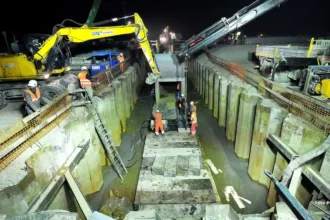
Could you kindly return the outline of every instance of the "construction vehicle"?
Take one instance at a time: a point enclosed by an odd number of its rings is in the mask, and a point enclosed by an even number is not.
[[[152,50],[149,44],[147,33],[148,31],[139,15],[136,13],[133,15],[136,23],[123,26],[95,27],[89,27],[85,25],[76,28],[66,27],[61,28],[54,34],[48,38],[33,56],[33,59],[28,59],[26,55],[22,55],[11,57],[7,57],[1,60],[0,62],[3,67],[0,71],[0,80],[18,80],[36,78],[41,78],[48,79],[52,73],[56,66],[59,51],[61,51],[68,46],[70,42],[76,43],[80,43],[92,40],[122,35],[132,34],[136,34],[137,39],[147,60],[149,63],[152,73],[149,73],[145,83],[149,84],[153,84],[157,79],[161,75],[155,62]],[[44,61],[46,60],[42,73],[37,72],[35,66],[35,62]],[[104,21],[102,22],[94,23],[94,26],[101,25],[110,21]],[[3,95],[0,98],[4,98],[9,93],[2,92]],[[118,20],[118,18],[112,20]]]
[[[260,62],[260,70],[263,76],[271,78],[274,82],[276,74],[286,74],[290,79],[295,80],[299,80],[302,72],[306,70],[308,66],[313,65],[324,65],[328,62],[321,58],[329,53],[330,44],[330,40],[317,40],[313,38],[310,41],[309,46],[264,46],[257,45],[256,50],[256,55]]]

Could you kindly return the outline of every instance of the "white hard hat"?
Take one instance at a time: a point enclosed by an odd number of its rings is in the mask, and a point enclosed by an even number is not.
[[[190,105],[194,105],[194,102],[192,101],[191,100]]]
[[[181,94],[181,97],[184,97],[184,94]]]
[[[157,108],[156,112],[160,112]]]
[[[82,72],[83,70],[87,70],[89,69],[85,66],[81,67]]]
[[[30,80],[28,84],[28,87],[37,87],[37,81],[35,80]]]
[[[120,53],[120,56],[123,56],[123,53]]]

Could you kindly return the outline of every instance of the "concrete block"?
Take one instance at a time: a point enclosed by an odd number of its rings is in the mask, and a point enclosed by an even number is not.
[[[219,106],[219,98],[220,90],[219,92],[220,84],[220,78],[221,78],[219,74],[217,74],[219,73],[215,74],[214,79],[213,97],[213,116],[216,118],[218,118]]]
[[[205,80],[204,78],[205,82],[204,95],[204,100],[206,105],[210,104],[209,103],[209,78],[211,70],[207,67],[205,73]]]
[[[200,171],[201,167],[200,160],[198,156],[190,156],[189,159],[189,166],[188,171],[189,175],[198,176],[200,175]]]
[[[293,149],[299,154],[303,154],[317,147],[324,141],[325,137],[324,132],[318,128],[311,124],[291,114],[289,114],[285,119],[283,123],[283,127],[281,131],[281,140]]]
[[[282,153],[277,152],[273,171],[272,172],[275,178],[275,179],[279,180],[280,179],[283,172],[283,171],[288,164],[286,160],[281,154]],[[271,207],[275,206],[276,200],[277,191],[276,191],[274,183],[271,182],[270,185],[268,194],[267,199],[267,204]]]
[[[240,95],[244,88],[243,88],[241,83],[236,83],[234,82],[229,85],[228,90],[228,102],[227,111],[226,130],[226,136],[228,140],[235,141],[237,121],[238,115]]]
[[[155,175],[164,175],[165,167],[166,157],[162,156],[156,156],[151,169],[154,176]]]
[[[226,127],[227,106],[227,97],[229,81],[228,79],[222,77],[220,80],[220,89],[219,106],[218,125],[221,127]]]
[[[116,109],[117,115],[120,120],[121,128],[122,133],[126,131],[126,122],[125,109],[125,105],[123,101],[124,97],[123,94],[122,85],[121,87],[121,82],[117,80],[114,80],[112,84],[115,90]]]
[[[178,156],[177,159],[177,169],[176,176],[188,176],[189,160],[189,156]]]
[[[177,157],[175,156],[167,156],[166,159],[165,165],[164,176],[169,177],[174,177],[176,176],[177,162]]]
[[[251,178],[255,181],[257,181],[269,188],[270,180],[264,173],[264,169],[272,170],[274,165],[275,155],[270,148],[266,142],[268,135],[271,134],[279,135],[282,125],[284,119],[287,115],[289,113],[271,100],[267,99],[263,99],[261,103],[257,104],[256,116],[255,118],[253,136],[252,140],[251,151],[249,161],[248,172]]]
[[[248,159],[249,157],[251,146],[253,132],[253,128],[254,122],[257,103],[260,103],[262,99],[261,97],[253,93],[252,94],[245,90],[241,94],[240,98],[239,111],[237,127],[237,131],[235,145],[235,152],[237,156],[244,159]]]
[[[130,117],[130,105],[128,97],[127,79],[127,78],[127,71],[118,78],[119,81],[120,79],[122,89],[122,93],[123,101],[122,99],[124,114],[126,119]],[[126,124],[126,121],[125,122]]]
[[[213,110],[213,106],[214,92],[214,75],[215,75],[213,71],[211,70],[209,71],[208,84],[208,106],[209,110]]]
[[[203,79],[204,71],[204,67],[200,62],[199,64],[199,93],[202,97],[203,93]]]

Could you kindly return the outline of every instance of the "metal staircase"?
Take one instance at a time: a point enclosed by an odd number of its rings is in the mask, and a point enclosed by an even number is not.
[[[90,98],[86,91],[85,95],[89,98],[89,99],[92,105],[91,104],[91,109],[93,117],[95,128],[100,138],[104,148],[105,148],[107,155],[111,162],[115,170],[123,182],[123,175],[128,172],[117,150],[115,145],[114,145],[110,134],[108,130],[103,122],[99,113],[94,105],[93,101],[91,96]]]

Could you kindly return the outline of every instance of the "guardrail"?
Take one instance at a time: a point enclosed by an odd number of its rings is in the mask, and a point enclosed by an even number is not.
[[[218,64],[226,68],[242,80],[247,82],[256,87],[261,93],[266,91],[271,94],[273,99],[279,104],[293,114],[304,119],[320,129],[323,130],[326,135],[330,134],[330,106],[323,102],[301,93],[295,91],[290,89],[284,88],[279,86],[274,82],[261,76],[249,71],[240,65],[236,63],[225,60],[215,56],[208,51],[206,51],[206,54],[212,63]]]
[[[92,77],[93,84],[93,88],[96,90],[101,90],[99,89],[103,88],[107,86],[110,86],[112,81],[116,78],[120,76],[123,72],[125,72],[130,65],[130,57],[129,57],[125,59],[123,63],[119,63],[116,65]]]
[[[16,122],[2,130],[0,130],[0,172],[4,169],[14,160],[35,143],[41,138],[54,128],[58,123],[68,116],[69,110],[71,106],[71,99],[68,94],[68,92],[64,92],[53,100],[51,104],[42,107],[40,112],[36,112]]]

